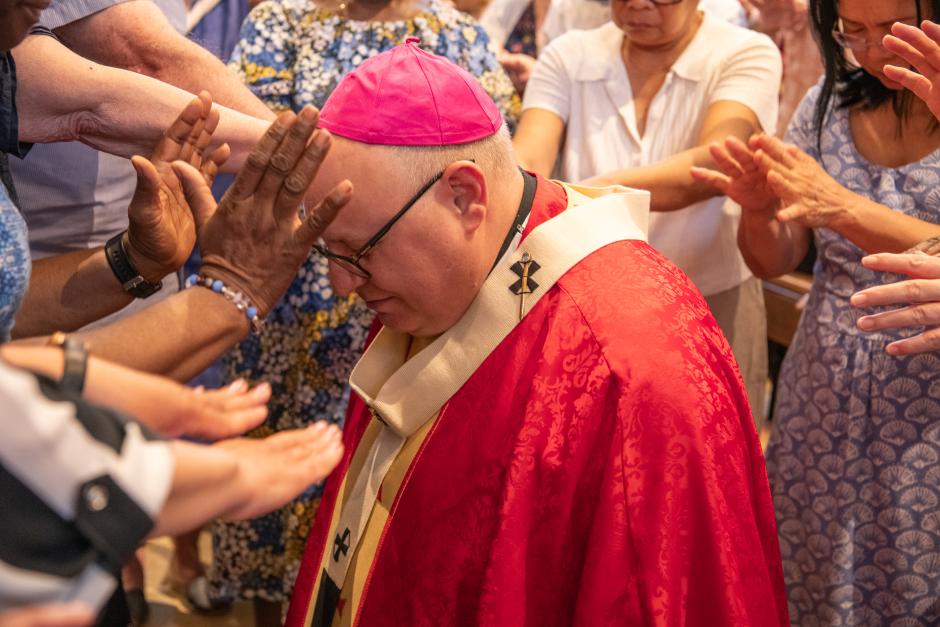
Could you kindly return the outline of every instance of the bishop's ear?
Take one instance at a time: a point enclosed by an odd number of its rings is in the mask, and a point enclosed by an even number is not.
[[[451,201],[466,231],[475,231],[485,222],[488,202],[488,194],[486,178],[481,168],[472,161],[459,161],[451,164],[445,169],[442,179],[451,197]]]

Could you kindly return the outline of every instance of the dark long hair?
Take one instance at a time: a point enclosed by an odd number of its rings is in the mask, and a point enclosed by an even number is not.
[[[832,33],[838,22],[838,0],[810,0],[809,7],[810,19],[814,36],[820,49],[825,71],[820,97],[817,102],[814,119],[818,147],[821,140],[822,129],[832,100],[836,97],[838,109],[859,105],[864,109],[875,109],[889,100],[899,120],[898,129],[909,114],[914,95],[905,89],[897,90],[888,89],[876,78],[861,68],[851,66],[845,56],[843,49],[833,40]],[[940,16],[940,0],[931,0],[931,19]],[[919,0],[912,0],[915,5],[918,25],[923,18]]]

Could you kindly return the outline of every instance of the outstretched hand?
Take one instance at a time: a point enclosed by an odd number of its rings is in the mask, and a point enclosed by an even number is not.
[[[921,333],[912,337],[890,343],[885,349],[890,355],[900,356],[940,350],[940,325],[940,307],[940,258],[919,252],[896,254],[882,253],[864,257],[862,263],[866,268],[877,271],[904,274],[912,279],[869,288],[854,294],[851,298],[852,305],[859,308],[892,305],[907,305],[898,309],[858,318],[857,327],[868,332],[890,329],[913,327],[929,327]]]
[[[926,103],[932,114],[940,120],[940,25],[924,20],[921,28],[897,22],[892,26],[890,35],[886,35],[883,40],[885,49],[901,57],[914,68],[916,72],[908,68],[892,65],[884,65],[884,73],[888,78],[901,84]]]
[[[267,314],[287,288],[317,239],[351,197],[352,184],[347,180],[341,182],[301,219],[297,211],[329,149],[332,136],[325,130],[316,128],[319,117],[318,111],[308,105],[298,115],[283,113],[271,126],[256,147],[251,151],[241,171],[217,207],[204,176],[190,163],[175,161],[172,166],[182,181],[186,198],[194,212],[198,240],[203,261],[201,272],[245,294],[258,309],[261,317]]]
[[[226,450],[238,459],[239,477],[246,498],[225,516],[230,519],[243,519],[256,517],[273,510],[294,498],[306,488],[324,479],[338,464],[342,457],[343,449],[341,431],[334,425],[328,425],[323,421],[319,421],[306,428],[281,432],[261,439],[242,438],[220,442],[215,445]]]
[[[766,176],[756,163],[754,153],[746,144],[736,137],[730,137],[722,142],[709,145],[709,151],[717,166],[718,170],[699,167],[692,167],[691,172],[693,178],[711,185],[720,192],[741,205],[742,211],[764,213],[772,217],[779,207],[780,201],[767,182]]]
[[[128,209],[129,224],[127,246],[131,261],[144,278],[152,282],[158,282],[165,276],[180,269],[192,251],[196,240],[194,220],[179,180],[171,165],[174,161],[181,160],[191,165],[209,186],[231,151],[224,144],[207,156],[205,152],[219,121],[219,112],[213,108],[209,93],[203,92],[191,101],[162,136],[149,159],[135,155],[131,160],[138,177],[137,188]]]

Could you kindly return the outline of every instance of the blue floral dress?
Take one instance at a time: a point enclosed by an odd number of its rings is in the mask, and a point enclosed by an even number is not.
[[[520,102],[507,75],[498,63],[484,31],[472,18],[437,0],[432,0],[412,19],[393,22],[351,21],[306,0],[281,0],[259,4],[245,20],[231,63],[248,87],[274,110],[298,110],[308,103],[320,108],[342,77],[367,59],[413,37],[420,37],[422,47],[448,58],[478,78],[512,124],[518,116]],[[347,378],[361,351],[373,317],[359,297],[339,298],[333,293],[327,276],[328,266],[324,259],[314,254],[305,263],[282,300],[270,314],[262,331],[249,337],[223,359],[227,378],[243,377],[252,382],[269,381],[273,389],[269,420],[253,434],[260,435],[307,425],[319,418],[339,423],[344,417],[349,393]],[[286,508],[250,522],[214,524],[214,565],[211,576],[215,595],[222,598],[243,597],[282,601],[289,597],[320,495],[320,486],[315,486]]]
[[[858,317],[876,310],[856,311],[848,299],[857,290],[898,280],[902,277],[871,272],[860,265],[863,251],[831,230],[819,229],[814,233],[818,256],[810,299],[781,370],[771,441],[767,453],[792,624],[804,627],[821,625],[922,626],[940,624],[940,356],[933,353],[897,359],[885,353],[886,344],[917,331],[862,333],[855,328]],[[820,88],[814,87],[803,101],[788,131],[788,139],[823,163],[827,171],[845,187],[907,215],[940,224],[940,151],[898,169],[869,164],[853,146],[847,109],[834,109],[822,134],[820,155],[811,119]]]
[[[14,325],[14,319],[28,287],[31,267],[26,223],[19,211],[13,203],[4,185],[0,182],[0,343],[10,341],[10,333]]]

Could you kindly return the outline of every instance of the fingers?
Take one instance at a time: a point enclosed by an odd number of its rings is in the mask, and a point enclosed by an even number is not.
[[[900,254],[882,253],[867,256],[862,259],[863,266],[874,271],[900,274],[919,279],[933,279],[940,278],[940,258],[925,254],[921,252]]]
[[[731,182],[731,178],[726,174],[705,168],[699,167],[692,167],[690,172],[693,179],[709,184],[724,195],[728,195],[728,188]]]
[[[892,284],[878,286],[866,289],[852,296],[850,303],[856,307],[869,307],[904,304],[933,304],[940,308],[940,280],[916,279],[907,281],[902,281]],[[860,324],[859,328],[869,330]],[[930,324],[929,320],[922,324]],[[940,319],[935,323],[940,324]],[[868,316],[872,318],[877,316]]]
[[[904,356],[922,353],[940,351],[940,329],[934,328],[916,336],[888,344],[885,351],[892,356]]]
[[[335,187],[312,211],[308,209],[308,215],[294,233],[294,244],[299,249],[309,251],[339,212],[349,201],[352,196],[353,188],[351,181],[344,180]]]
[[[775,170],[771,170],[766,173],[766,181],[772,192],[785,203],[790,203],[787,207],[778,212],[778,220],[793,219],[805,213],[805,207],[792,201],[801,197],[794,186],[784,176]],[[758,154],[758,159],[762,156]]]
[[[308,106],[302,110],[271,158],[259,184],[256,193],[260,197],[276,199],[283,185],[290,176],[299,160],[306,150],[311,136],[316,129],[316,125],[319,119],[319,113],[315,108]]]
[[[151,157],[155,161],[170,162],[178,158],[183,147],[187,145],[190,137],[198,128],[200,133],[204,127],[205,119],[211,109],[211,99],[207,92],[203,92],[188,104],[165,132],[158,143]]]
[[[870,332],[888,329],[911,328],[940,325],[940,303],[928,303],[915,305],[859,318],[856,326],[863,331]]]
[[[241,170],[237,176],[230,190],[235,199],[244,199],[255,193],[273,155],[295,121],[296,117],[293,113],[288,112],[281,115],[273,122],[257,145],[250,152]]]
[[[789,150],[789,146],[776,138],[765,134],[758,134],[750,138],[749,145],[757,155],[764,154],[766,164],[771,167],[776,167],[780,165],[790,168],[796,165],[797,160],[793,153]],[[760,160],[758,160],[758,165],[761,165]]]
[[[898,82],[905,88],[909,90],[922,100],[926,101],[929,97],[932,85],[930,81],[920,74],[915,73],[905,68],[889,65],[884,66],[884,74],[891,80]]]
[[[755,171],[759,169],[754,160],[754,155],[751,149],[742,141],[736,137],[730,137],[726,140],[725,145],[731,157],[736,161],[743,172],[747,173]]]
[[[144,226],[151,226],[160,219],[158,196],[161,185],[161,180],[155,166],[146,158],[136,155],[131,158],[131,163],[137,174],[137,183],[133,199],[128,207],[128,216],[131,221]]]
[[[920,72],[926,76],[930,77],[940,69],[940,46],[929,36],[927,31],[902,23],[895,23],[891,29],[891,35],[887,35],[882,39],[885,49],[896,54],[912,65]]]
[[[940,255],[940,236],[936,236],[928,239],[914,246],[906,252],[909,253],[922,252],[928,255]]]
[[[284,178],[275,205],[275,212],[279,219],[287,219],[296,214],[297,208],[315,177],[330,148],[331,142],[331,135],[324,129],[318,129],[314,134],[311,141],[306,145],[288,176]]]
[[[203,155],[211,140],[214,132],[218,125],[220,117],[220,112],[216,109],[211,109],[206,117],[196,124],[191,134],[187,137],[187,141],[181,148],[179,158],[180,160],[187,161],[198,168],[202,165]]]
[[[227,160],[231,154],[231,148],[227,143],[223,143],[206,158],[201,165],[200,170],[207,185],[211,187],[221,167]]]
[[[744,170],[740,163],[732,156],[727,145],[729,141],[728,139],[723,143],[713,143],[709,145],[709,153],[716,165],[719,171],[729,177],[739,177],[744,174]]]
[[[193,218],[198,232],[214,213],[216,208],[216,204],[206,180],[202,173],[189,164],[182,161],[174,161],[171,166],[180,180],[185,198],[193,214]]]
[[[82,603],[77,602],[42,605],[0,612],[0,623],[5,627],[83,627],[92,625],[95,619],[94,613]]]

